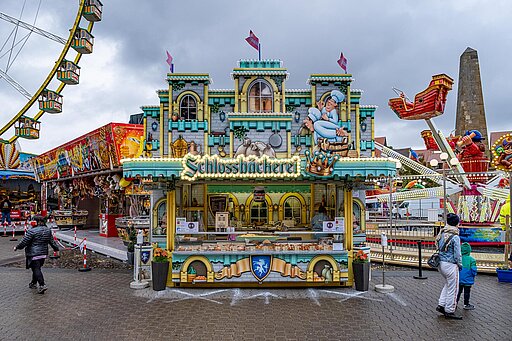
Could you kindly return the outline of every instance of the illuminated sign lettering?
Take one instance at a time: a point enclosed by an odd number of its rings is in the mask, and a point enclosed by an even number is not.
[[[199,156],[188,154],[182,159],[183,169],[181,173],[181,179],[185,180],[192,181],[198,178],[295,178],[301,175],[300,157],[296,156],[289,158],[280,159],[276,158],[249,156],[240,156],[236,158],[221,158],[216,155],[212,156],[209,155]]]

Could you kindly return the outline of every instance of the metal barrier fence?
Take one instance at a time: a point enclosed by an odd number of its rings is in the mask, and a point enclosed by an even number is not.
[[[438,232],[441,227],[441,223],[436,223],[420,221],[404,220],[392,220],[391,225],[389,220],[376,219],[366,222],[366,228],[367,244],[371,247],[380,247],[382,232],[386,233],[388,241],[388,248],[391,253],[394,251],[417,253],[417,242],[422,240],[422,246],[423,250],[434,252],[435,248],[435,238]]]

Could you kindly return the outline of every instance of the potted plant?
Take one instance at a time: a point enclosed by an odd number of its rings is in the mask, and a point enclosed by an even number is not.
[[[496,269],[498,280],[500,282],[512,283],[512,270],[509,265],[505,264]]]
[[[134,248],[135,244],[131,241],[130,241],[127,246],[127,263],[131,265],[134,265]]]
[[[370,264],[368,259],[368,255],[361,250],[359,250],[354,256],[354,258],[352,262],[352,266],[354,278],[355,286],[357,291],[368,291],[369,283],[369,276]]]
[[[153,290],[158,291],[165,290],[167,281],[169,266],[169,252],[166,250],[158,247],[153,249],[153,258],[151,263],[152,273],[152,282]]]

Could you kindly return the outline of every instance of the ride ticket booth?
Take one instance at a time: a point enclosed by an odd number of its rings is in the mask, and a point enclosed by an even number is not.
[[[354,236],[360,234],[364,219],[364,190],[373,184],[373,178],[395,176],[397,165],[393,159],[372,157],[373,119],[374,107],[359,107],[360,91],[350,91],[351,75],[310,75],[310,90],[285,90],[284,83],[287,73],[279,60],[241,61],[232,73],[236,83],[233,91],[208,89],[209,77],[203,74],[168,74],[169,90],[158,91],[161,105],[143,107],[146,142],[145,157],[123,160],[123,178],[143,181],[151,191],[152,229],[151,241],[172,252],[167,286],[352,286],[352,260],[355,247]],[[336,122],[322,121],[325,103]]]

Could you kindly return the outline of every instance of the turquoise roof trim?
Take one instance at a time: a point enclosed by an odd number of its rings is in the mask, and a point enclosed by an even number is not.
[[[313,85],[313,83],[321,82],[327,82],[327,84],[330,82],[350,82],[354,81],[354,77],[353,79],[351,75],[345,75],[339,74],[337,75],[311,75],[309,79],[308,77],[307,84]]]
[[[269,68],[271,69],[282,68],[282,61],[277,59],[267,59],[265,60],[239,60],[238,65],[239,68]]]
[[[298,106],[302,105],[311,106],[311,97],[286,97],[285,100],[285,105],[293,105]]]
[[[339,160],[334,164],[332,174],[328,176],[319,176],[305,172],[306,166],[306,159],[302,158],[301,163],[302,175],[294,181],[309,180],[343,180],[348,181],[358,178],[396,176],[396,161],[385,158],[343,158]],[[183,168],[181,159],[166,159],[162,158],[146,159],[140,158],[138,159],[127,159],[123,161],[123,176],[126,178],[134,178],[138,176],[145,177],[172,179],[180,179]],[[245,179],[226,179],[223,181],[254,181],[255,178]],[[215,180],[222,181],[220,178]]]
[[[151,116],[153,118],[158,118],[160,113],[160,107],[158,106],[144,106],[140,108],[143,110],[144,116],[145,117]]]
[[[374,118],[377,107],[371,106],[363,106],[365,107],[360,106],[360,116],[361,118],[365,118],[369,117],[370,118]]]
[[[230,74],[233,76],[284,76],[288,77],[288,72],[285,70],[267,70],[249,69],[235,70]]]
[[[235,98],[233,97],[209,97],[208,100],[208,105],[212,105],[217,104],[222,106],[223,105],[234,105],[235,103]]]
[[[208,74],[173,74],[169,73],[168,75],[167,73],[167,80],[170,81],[182,80],[187,81],[210,81],[210,78]]]

